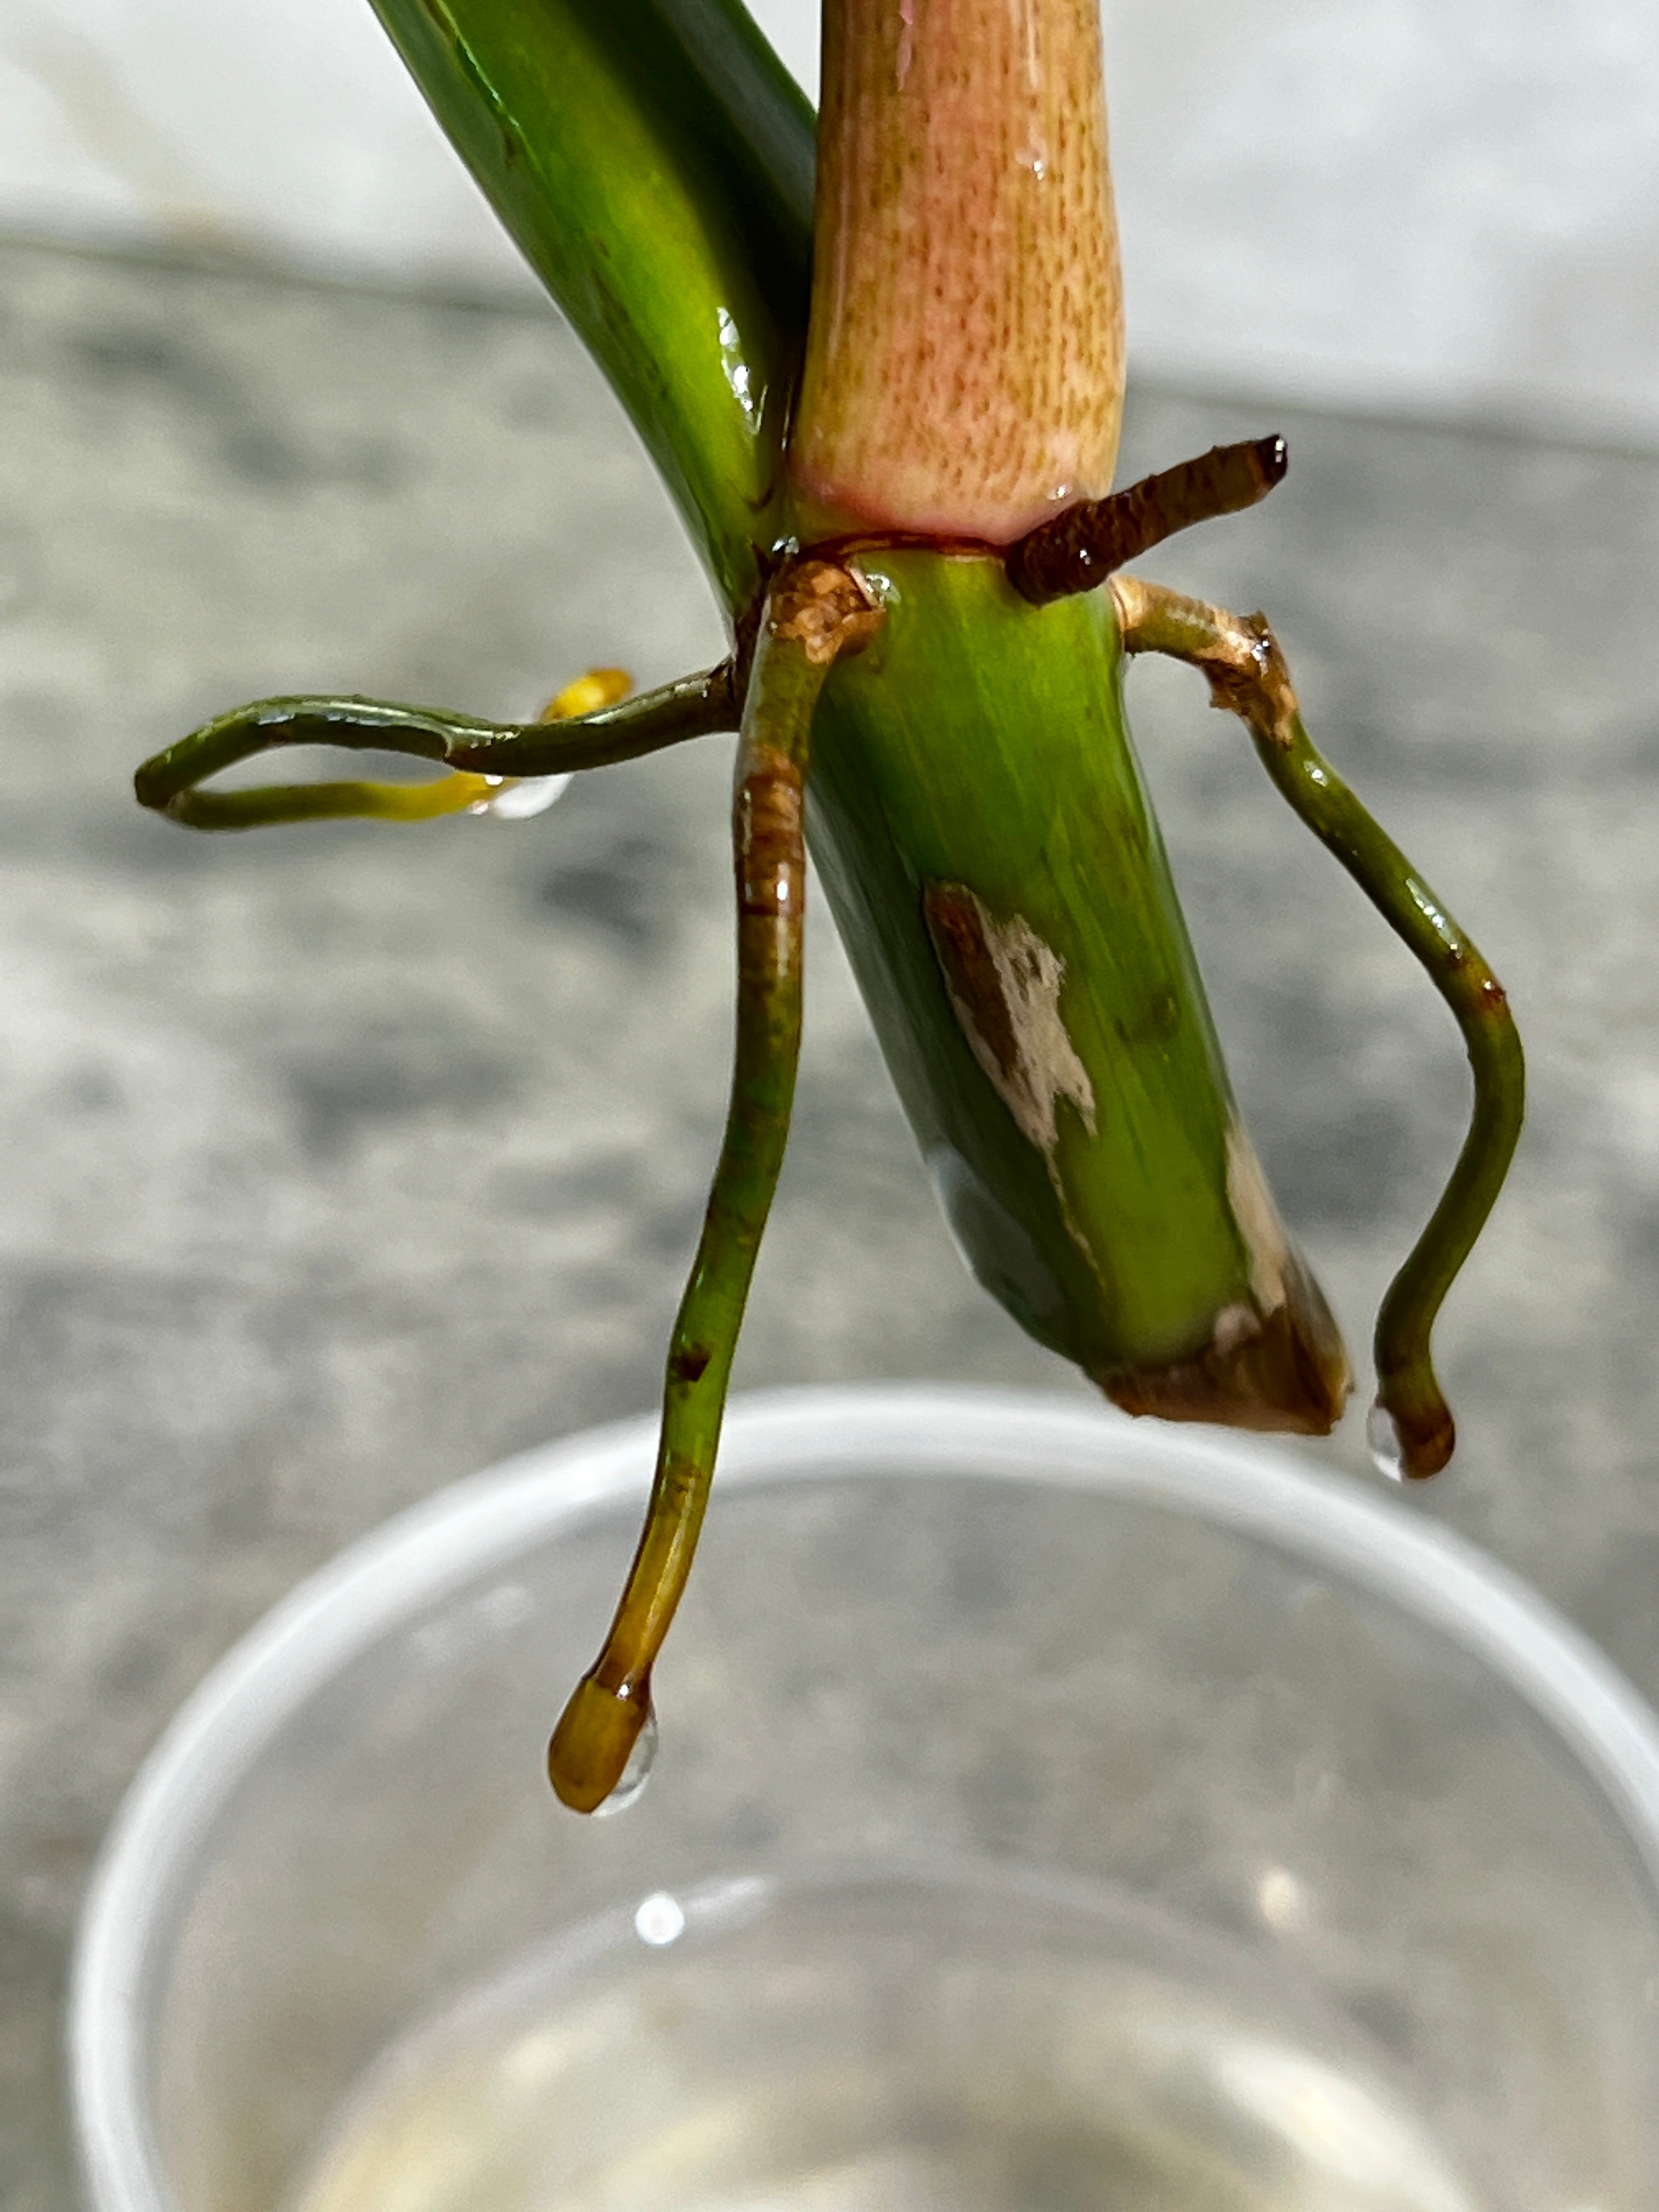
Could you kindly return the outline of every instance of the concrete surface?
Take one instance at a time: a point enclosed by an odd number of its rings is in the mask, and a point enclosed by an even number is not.
[[[210,841],[140,814],[127,784],[138,758],[238,698],[327,685],[517,714],[590,662],[659,679],[716,655],[718,627],[677,530],[597,380],[553,319],[7,248],[0,257],[0,1287],[6,1310],[0,1686],[0,2199],[14,2212],[64,2212],[73,2193],[58,2088],[58,1993],[78,1896],[112,1808],[166,1716],[225,1647],[293,1580],[390,1510],[523,1444],[648,1405],[718,1133],[727,1049],[726,740],[592,777],[538,822],[332,826]],[[1465,1438],[1455,1471],[1408,1509],[1446,1518],[1532,1577],[1659,1696],[1659,1500],[1654,1318],[1659,1309],[1659,740],[1650,628],[1659,580],[1659,463],[1601,453],[1141,395],[1129,429],[1132,470],[1254,429],[1290,434],[1292,476],[1266,508],[1164,550],[1152,573],[1273,614],[1318,733],[1489,952],[1523,1016],[1534,1110],[1512,1188],[1443,1320],[1441,1364]],[[1133,678],[1137,721],[1243,1099],[1280,1194],[1361,1351],[1376,1297],[1426,1211],[1455,1142],[1465,1097],[1457,1039],[1428,986],[1263,781],[1243,739],[1185,671],[1151,667]],[[963,1375],[1077,1389],[966,1281],[947,1243],[834,942],[812,930],[808,1042],[794,1143],[754,1300],[740,1381]],[[1363,1468],[1358,1419],[1315,1457]]]
[[[1143,371],[1203,392],[1225,389],[1332,407],[1387,404],[1444,420],[1455,410],[1659,447],[1659,11],[1650,0],[1103,0],[1114,164],[1130,307],[1131,357]],[[198,243],[367,277],[526,287],[530,280],[440,134],[363,0],[9,0],[0,14],[0,225],[67,239]],[[754,0],[753,11],[788,68],[816,94],[818,0]]]

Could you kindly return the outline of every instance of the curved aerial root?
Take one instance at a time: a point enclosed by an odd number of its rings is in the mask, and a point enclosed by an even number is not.
[[[1521,1045],[1504,990],[1478,951],[1412,866],[1309,741],[1281,650],[1263,616],[1239,617],[1125,575],[1111,581],[1126,652],[1158,652],[1189,662],[1206,674],[1215,705],[1239,714],[1251,732],[1258,755],[1283,796],[1352,877],[1427,971],[1460,1025],[1474,1079],[1471,1124],[1442,1197],[1382,1304],[1373,1340],[1379,1392],[1372,1414],[1372,1443],[1379,1457],[1411,1478],[1431,1476],[1444,1466],[1454,1450],[1455,1425],[1433,1372],[1430,1340],[1433,1320],[1494,1203],[1513,1154],[1524,1114],[1524,1068]]]
[[[1081,502],[1041,526],[1009,548],[1004,561],[1010,582],[1026,599],[1038,605],[1096,588],[1111,574],[1177,531],[1259,502],[1285,476],[1289,463],[1285,440],[1276,435],[1221,447],[1155,474],[1102,500]]]
[[[134,777],[139,802],[188,826],[204,830],[240,830],[322,818],[364,817],[411,821],[491,806],[513,780],[558,776],[640,757],[690,738],[737,727],[738,705],[732,663],[620,703],[630,680],[618,670],[594,670],[564,689],[534,724],[496,724],[400,704],[349,696],[274,698],[240,708],[208,723],[143,764]],[[395,783],[340,781],[216,791],[198,788],[207,777],[263,752],[307,744],[404,754],[443,765],[458,772],[425,783]]]
[[[645,1523],[622,1598],[600,1654],[570,1698],[548,1746],[549,1776],[560,1799],[576,1811],[593,1812],[617,1786],[650,1714],[650,1673],[684,1588],[709,1492],[732,1359],[752,1271],[785,1149],[799,1054],[805,866],[804,836],[805,787],[811,717],[824,679],[838,654],[863,644],[881,619],[853,574],[833,562],[807,557],[784,569],[769,591],[744,706],[734,793],[733,839],[738,918],[738,973],[734,1067],[726,1126],[697,1250],[670,1342],[658,1461]]]

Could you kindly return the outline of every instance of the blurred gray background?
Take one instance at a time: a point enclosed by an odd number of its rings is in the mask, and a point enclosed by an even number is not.
[[[1659,446],[1659,15],[1650,0],[1104,0],[1109,83],[1135,368],[1161,381],[1338,406],[1451,413]],[[194,242],[335,271],[528,289],[360,0],[7,0],[0,10],[0,222],[53,236]],[[817,87],[815,0],[757,0],[756,12],[803,83]]]
[[[137,812],[131,766],[214,710],[264,692],[337,687],[519,716],[593,662],[664,678],[721,649],[710,600],[628,430],[562,325],[518,277],[361,7],[7,0],[0,27],[0,2203],[61,2212],[73,2201],[55,2057],[64,1956],[91,1856],[122,1788],[178,1699],[270,1601],[344,1540],[423,1492],[542,1437],[649,1405],[720,1124],[731,992],[724,739],[586,780],[541,820],[324,827],[207,840]],[[1531,1051],[1533,1111],[1512,1186],[1441,1325],[1441,1365],[1463,1427],[1456,1468],[1401,1509],[1446,1518],[1531,1577],[1658,1696],[1659,739],[1650,636],[1659,581],[1658,14],[1644,4],[1119,4],[1109,22],[1136,372],[1126,473],[1248,433],[1287,432],[1293,471],[1266,507],[1164,550],[1155,574],[1274,617],[1321,741],[1414,854],[1510,986]],[[1466,1108],[1458,1040],[1432,994],[1178,668],[1134,675],[1134,716],[1247,1112],[1277,1188],[1362,1355],[1376,1298],[1434,1198]],[[817,919],[797,1130],[745,1335],[741,1382],[953,1375],[1080,1389],[975,1291],[948,1246],[830,929]],[[1357,1420],[1309,1457],[1365,1474]],[[773,15],[804,68],[803,20]]]

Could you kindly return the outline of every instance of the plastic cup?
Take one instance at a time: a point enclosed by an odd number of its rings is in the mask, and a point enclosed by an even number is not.
[[[1250,1443],[989,1390],[884,1388],[768,1394],[733,1407],[697,1575],[658,1674],[661,1748],[648,1790],[619,1818],[585,1822],[556,1808],[540,1772],[547,1728],[607,1620],[650,1469],[653,1423],[592,1432],[456,1486],[358,1544],[279,1606],[202,1686],[149,1761],[117,1822],[86,1911],[74,1984],[71,2072],[87,2193],[94,2212],[1650,2212],[1659,2201],[1659,1733],[1602,1658],[1512,1577],[1405,1505]]]

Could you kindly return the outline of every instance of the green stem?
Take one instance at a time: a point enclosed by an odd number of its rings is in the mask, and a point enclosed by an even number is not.
[[[860,568],[885,611],[881,636],[831,677],[815,725],[810,832],[815,861],[892,1076],[958,1244],[978,1279],[1037,1340],[1077,1364],[1129,1411],[1321,1435],[1340,1417],[1349,1385],[1347,1361],[1331,1318],[1279,1220],[1231,1097],[1222,1055],[1123,712],[1117,618],[1110,595],[1098,591],[1033,609],[1008,586],[1000,557],[955,558],[910,550],[860,555]]]
[[[593,1812],[617,1787],[650,1713],[650,1673],[686,1584],[712,1480],[731,1368],[754,1265],[785,1150],[799,1055],[805,865],[804,837],[805,784],[812,713],[836,656],[869,633],[871,611],[853,579],[830,563],[806,561],[785,572],[771,592],[744,708],[732,815],[738,921],[738,988],[733,1077],[726,1125],[699,1244],[670,1342],[657,1467],[645,1523],[626,1585],[601,1653],[569,1700],[549,1744],[549,1775],[561,1801],[579,1812]]]
[[[1264,617],[1237,617],[1125,575],[1113,583],[1127,651],[1169,654],[1199,665],[1211,684],[1214,703],[1238,714],[1249,727],[1259,757],[1283,796],[1351,875],[1424,967],[1458,1023],[1474,1073],[1474,1099],[1470,1127],[1441,1199],[1382,1304],[1373,1340],[1379,1386],[1370,1437],[1380,1459],[1414,1479],[1436,1474],[1452,1455],[1454,1421],[1433,1372],[1430,1333],[1437,1311],[1496,1200],[1518,1139],[1525,1108],[1522,1051],[1504,989],[1479,951],[1412,865],[1309,740],[1280,649]]]
[[[372,0],[398,52],[485,196],[609,380],[647,447],[731,615],[758,602],[766,554],[779,535],[783,447],[805,323],[813,175],[812,114],[738,0]]]
[[[285,697],[258,702],[219,716],[141,765],[134,779],[139,802],[189,826],[206,830],[237,830],[312,819],[356,816],[413,821],[457,811],[490,795],[482,779],[550,776],[636,758],[691,738],[732,728],[738,720],[732,667],[727,664],[594,713],[527,724],[497,724],[410,706],[356,697]],[[259,753],[301,744],[322,744],[398,754],[438,763],[462,773],[442,783],[414,786],[349,781],[264,787],[226,793],[203,792],[197,787],[204,779]]]

